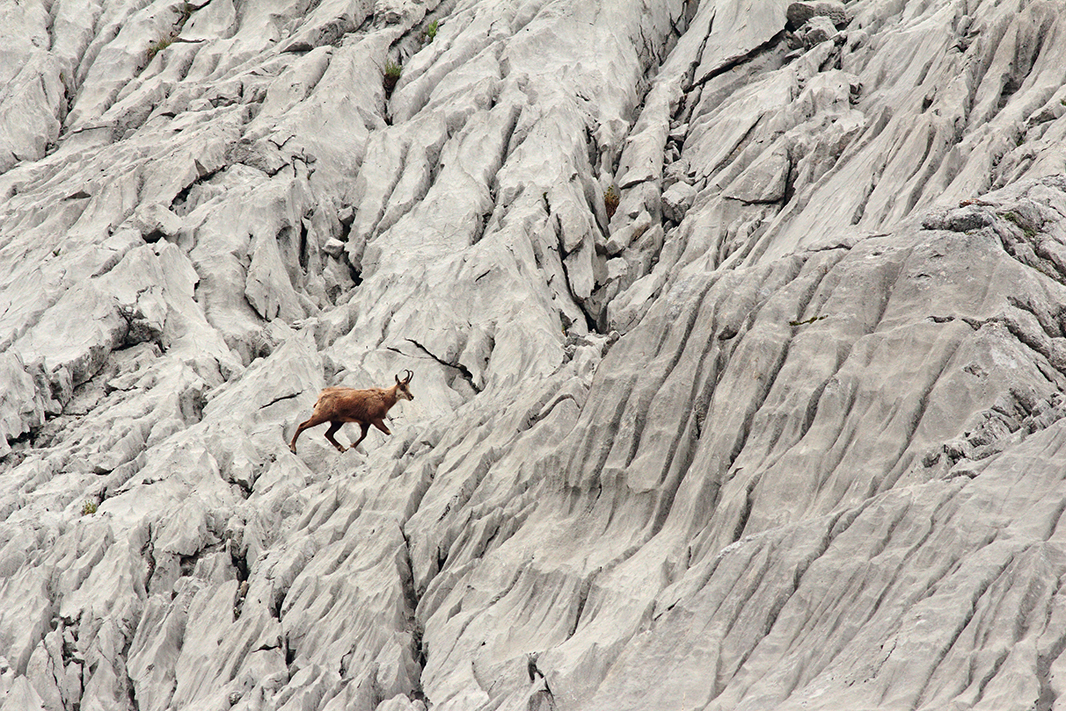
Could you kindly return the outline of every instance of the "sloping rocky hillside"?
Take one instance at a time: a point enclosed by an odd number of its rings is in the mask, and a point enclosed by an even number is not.
[[[753,0],[15,0],[0,7],[0,711],[463,709],[1042,709],[1066,705],[1066,482],[1066,10],[1055,0],[856,0],[848,3]],[[410,368],[415,399],[394,408],[391,438],[373,430],[358,450],[337,453],[315,428],[292,454],[286,444],[324,385],[385,386]],[[393,90],[382,77],[403,67]]]

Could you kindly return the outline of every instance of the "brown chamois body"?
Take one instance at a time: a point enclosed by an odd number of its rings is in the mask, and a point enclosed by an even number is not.
[[[299,425],[290,443],[290,451],[296,453],[296,442],[303,430],[327,422],[331,423],[325,434],[326,439],[342,453],[346,450],[333,436],[344,423],[358,423],[361,428],[361,435],[348,449],[355,449],[366,436],[371,424],[387,435],[392,434],[383,422],[389,410],[401,399],[414,400],[408,386],[414,373],[408,370],[404,381],[396,375],[396,385],[386,388],[355,389],[343,387],[329,387],[322,390],[315,404],[311,418]]]

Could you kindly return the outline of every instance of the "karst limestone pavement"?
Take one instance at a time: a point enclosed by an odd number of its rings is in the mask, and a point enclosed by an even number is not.
[[[819,1],[743,0],[23,0],[0,4],[0,711],[339,711],[343,709],[1054,709],[1066,705],[1066,557],[1060,523],[1066,504],[1066,10],[1052,0]],[[312,429],[294,456],[286,444],[324,386],[379,387],[410,368],[415,399],[392,410],[391,438],[373,430],[358,450],[339,453]],[[381,80],[388,61],[403,67],[391,93]],[[603,198],[610,188],[620,201],[609,217]]]

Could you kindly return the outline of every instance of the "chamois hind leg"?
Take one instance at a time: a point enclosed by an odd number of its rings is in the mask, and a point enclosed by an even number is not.
[[[345,447],[340,444],[334,439],[333,435],[339,430],[343,423],[339,421],[331,421],[331,423],[325,434],[326,439],[336,448],[341,452],[345,452]]]
[[[350,445],[349,449],[355,449],[363,440],[366,436],[368,431],[369,425],[364,423],[357,423],[360,425],[361,431],[360,437],[352,444]]]
[[[387,435],[391,435],[391,433],[384,423],[382,419],[374,420],[372,424],[380,430]]]
[[[294,453],[296,453],[296,443],[297,439],[304,430],[322,423],[327,420],[324,418],[320,418],[317,414],[313,414],[311,418],[299,425],[290,443],[290,450]]]

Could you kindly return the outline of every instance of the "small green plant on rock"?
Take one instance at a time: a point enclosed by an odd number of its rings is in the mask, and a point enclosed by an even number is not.
[[[173,44],[178,38],[187,22],[196,8],[191,2],[183,2],[181,6],[177,9],[178,16],[169,35],[158,40],[149,45],[145,53],[146,65],[150,63],[157,54]]]
[[[97,505],[94,501],[90,500],[86,500],[83,505],[81,513],[84,516],[95,514],[97,511]]]
[[[816,316],[803,320],[789,321],[789,325],[795,327],[812,324],[818,321],[823,320],[828,318],[828,315],[822,315],[820,316]]]
[[[426,24],[423,31],[425,39],[427,44],[432,42],[435,38],[438,30],[439,25],[437,20],[434,20]]]
[[[604,204],[608,221],[610,221],[618,208],[620,201],[620,197],[617,190],[613,184],[604,193]]]
[[[390,96],[402,73],[402,66],[387,59],[385,67],[383,80],[386,96]]]
[[[1009,221],[1022,230],[1026,237],[1030,239],[1036,236],[1038,231],[1024,220],[1016,212],[1009,211],[1001,213],[1002,217]]]

